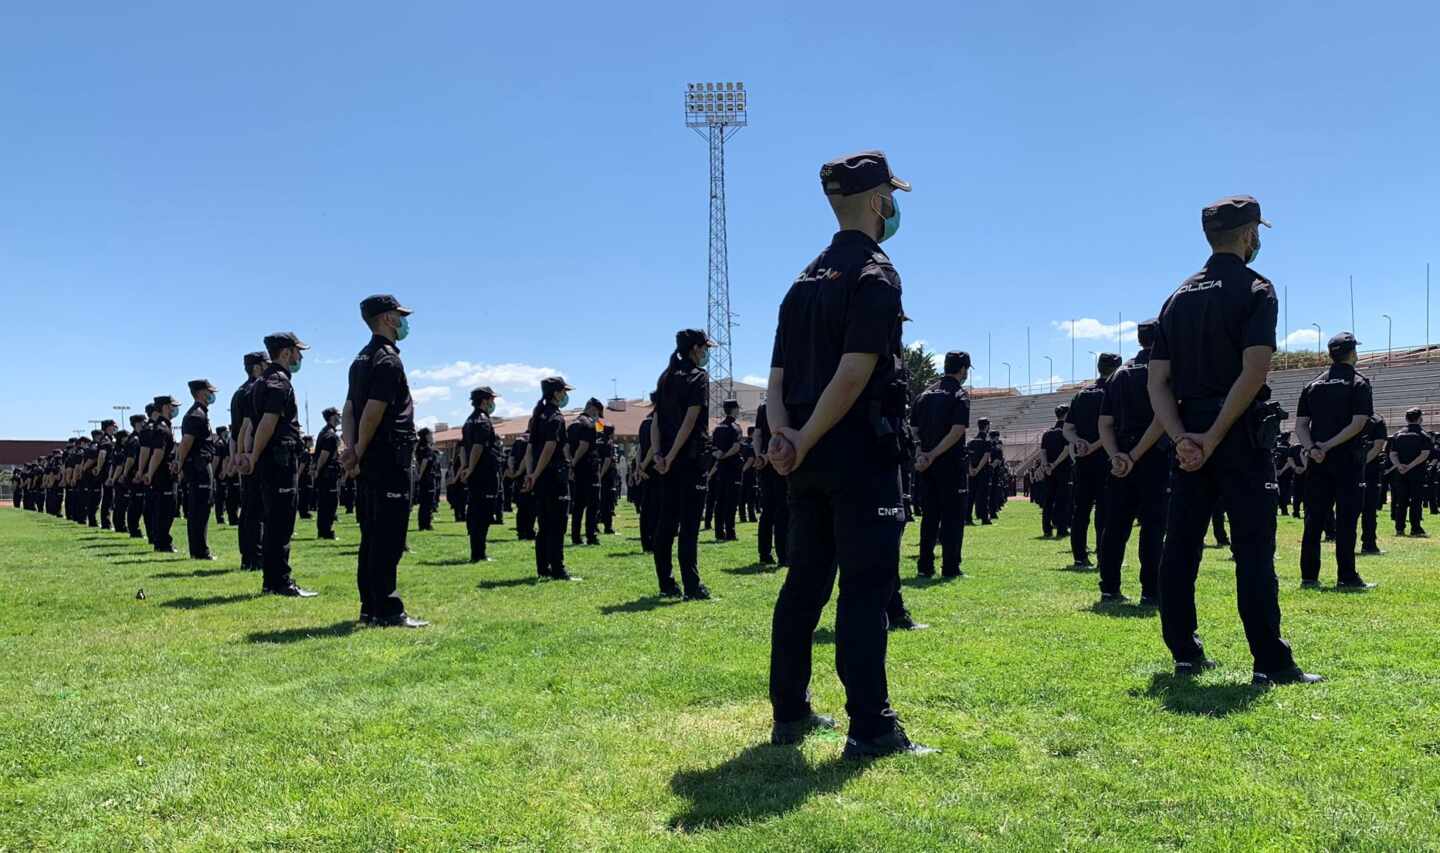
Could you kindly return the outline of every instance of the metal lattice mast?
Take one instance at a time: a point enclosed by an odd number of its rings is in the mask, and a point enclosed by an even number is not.
[[[707,333],[715,344],[710,353],[711,411],[719,411],[722,400],[733,396],[732,314],[729,293],[724,146],[747,123],[747,94],[742,82],[687,84],[685,99],[685,124],[707,140],[709,152],[709,229],[707,299]]]

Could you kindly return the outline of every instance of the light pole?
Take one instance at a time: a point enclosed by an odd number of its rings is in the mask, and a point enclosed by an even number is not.
[[[1014,387],[1011,383],[1011,365],[1007,362],[1002,362],[1002,365],[1006,368],[1007,372],[1007,381],[1006,385],[1007,389]]]
[[[127,424],[126,415],[131,407],[123,405],[115,405],[111,407],[119,413],[119,424],[121,428],[128,428]]]
[[[1320,324],[1316,323],[1312,323],[1311,326],[1314,327],[1317,332],[1317,354],[1321,353],[1321,345],[1322,333]]]
[[[1095,371],[1094,376],[1098,379],[1098,351],[1087,351],[1092,358],[1092,363]]]
[[[1047,361],[1049,365],[1049,376],[1048,380],[1049,392],[1053,394],[1054,388],[1054,379],[1053,358],[1048,355],[1043,356]]]
[[[1389,366],[1392,354],[1393,330],[1393,321],[1389,314],[1382,314],[1381,317],[1387,320],[1387,354],[1386,365]]]

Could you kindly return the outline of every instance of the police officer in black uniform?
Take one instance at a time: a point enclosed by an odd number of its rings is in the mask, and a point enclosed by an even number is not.
[[[179,472],[172,422],[180,407],[179,401],[168,395],[160,395],[153,400],[155,419],[145,436],[150,453],[146,460],[142,478],[147,488],[148,511],[147,528],[155,552],[170,553],[175,552],[171,531],[176,512],[176,476]]]
[[[1097,380],[1081,389],[1072,399],[1063,429],[1066,439],[1070,442],[1074,461],[1071,494],[1072,509],[1070,531],[1074,567],[1089,567],[1088,534],[1093,509],[1097,551],[1102,539],[1106,513],[1104,490],[1110,471],[1108,457],[1100,440],[1098,424],[1107,380],[1121,364],[1120,355],[1102,352],[1097,359]]]
[[[96,450],[97,456],[92,475],[95,481],[99,499],[98,511],[100,528],[106,530],[112,529],[111,519],[114,502],[114,491],[109,479],[115,463],[114,441],[117,425],[113,419],[104,419],[101,423],[99,434],[96,438]]]
[[[138,414],[130,416],[131,434],[127,439],[124,448],[125,462],[119,479],[125,488],[127,496],[126,527],[131,538],[142,538],[146,536],[141,527],[145,507],[144,486],[141,478],[140,459],[144,450],[142,441],[144,433],[148,428],[150,414],[153,410],[153,404],[145,404],[145,414]]]
[[[570,460],[571,490],[571,541],[573,545],[582,545],[581,531],[583,521],[584,535],[583,544],[598,545],[598,521],[600,494],[599,472],[600,460],[594,452],[597,419],[603,414],[603,404],[593,396],[586,403],[583,411],[567,429],[566,450]]]
[[[1195,587],[1205,529],[1216,500],[1223,499],[1233,518],[1232,540],[1239,611],[1253,658],[1254,683],[1262,686],[1323,680],[1298,668],[1280,630],[1281,617],[1274,563],[1276,525],[1274,469],[1268,456],[1279,426],[1265,383],[1274,351],[1278,303],[1272,283],[1248,267],[1260,249],[1258,226],[1262,222],[1259,203],[1249,196],[1225,198],[1203,209],[1202,224],[1213,253],[1202,270],[1185,281],[1167,300],[1161,313],[1147,382],[1154,412],[1174,444],[1178,467],[1173,471],[1160,583],[1162,631],[1180,676],[1213,667],[1196,632]]]
[[[711,438],[715,468],[711,483],[715,493],[715,541],[733,541],[737,539],[735,526],[739,503],[742,460],[741,455],[742,435],[737,420],[740,406],[736,399],[728,399],[722,402],[723,418],[713,429]]]
[[[920,549],[917,574],[922,577],[934,577],[934,554],[937,536],[941,544],[943,578],[962,577],[964,527],[970,472],[966,456],[965,434],[969,426],[970,408],[968,394],[964,387],[971,362],[970,355],[962,350],[946,353],[943,376],[917,397],[910,418],[917,434],[920,449],[914,467],[924,484],[925,501],[920,534]]]
[[[1390,437],[1388,454],[1391,465],[1394,491],[1391,511],[1397,536],[1404,536],[1406,519],[1408,515],[1411,536],[1422,537],[1427,535],[1421,524],[1423,509],[1423,492],[1427,463],[1434,451],[1434,443],[1430,435],[1423,427],[1423,411],[1418,407],[1413,407],[1405,412],[1406,427]]]
[[[417,529],[421,531],[433,531],[433,516],[438,504],[440,481],[440,458],[434,443],[433,432],[429,427],[418,430],[415,461],[416,471],[416,502],[418,509]]]
[[[756,464],[758,468],[761,508],[757,534],[760,564],[788,566],[788,545],[789,511],[786,481],[768,462],[767,456],[772,435],[768,421],[768,403],[761,403],[756,414],[757,444]]]
[[[535,534],[534,496],[519,488],[523,483],[526,460],[529,448],[529,433],[522,433],[514,439],[509,449],[509,457],[507,461],[506,476],[510,480],[514,499],[517,540],[521,541],[534,540]]]
[[[993,473],[990,432],[990,419],[980,418],[976,422],[977,434],[966,442],[965,449],[970,480],[967,504],[966,523],[971,524],[977,520],[983,525],[992,524]]]
[[[1158,606],[1158,577],[1164,542],[1166,485],[1169,474],[1169,441],[1161,424],[1154,418],[1148,395],[1149,362],[1158,322],[1152,319],[1137,324],[1137,337],[1141,350],[1133,359],[1114,372],[1106,383],[1098,425],[1101,440],[1110,459],[1110,481],[1105,488],[1109,502],[1102,542],[1098,543],[1101,602],[1125,602],[1121,589],[1121,570],[1134,521],[1139,520],[1140,605]]]
[[[186,487],[186,520],[189,557],[200,560],[215,560],[208,546],[208,527],[214,488],[213,468],[214,450],[208,410],[216,398],[215,387],[207,379],[194,379],[187,384],[193,400],[182,421],[178,459],[181,481]]]
[[[890,705],[886,677],[887,607],[898,585],[900,541],[905,519],[900,480],[899,424],[883,418],[881,397],[900,365],[901,291],[900,277],[879,245],[899,228],[900,214],[892,192],[910,185],[894,177],[882,152],[867,151],[826,163],[820,181],[841,228],[830,244],[793,282],[779,310],[768,389],[769,461],[788,480],[791,516],[790,567],[779,595],[772,623],[770,693],[774,716],[773,743],[795,743],[812,730],[834,727],[834,721],[812,711],[809,695],[813,634],[840,571],[840,596],[836,614],[836,666],[846,692],[850,729],[844,753],[853,759],[927,750],[909,740]]]
[[[654,562],[661,596],[705,600],[711,597],[707,587],[702,583],[698,568],[698,534],[707,495],[705,453],[709,416],[709,378],[705,368],[713,342],[699,329],[685,329],[676,333],[676,346],[657,382],[654,417],[651,428],[651,442],[658,487],[658,517],[653,543]],[[683,587],[675,585],[672,566],[672,543],[679,563]]]
[[[758,521],[758,496],[755,442],[756,427],[748,426],[741,444],[740,457],[742,461],[740,494],[738,515],[740,523],[754,523]]]
[[[487,549],[488,531],[501,502],[500,479],[503,445],[495,432],[491,417],[496,407],[495,399],[499,396],[489,385],[473,389],[470,396],[473,409],[462,430],[462,445],[465,449],[465,461],[461,476],[469,492],[468,503],[467,528],[470,544],[470,563],[488,562]]]
[[[619,449],[615,441],[615,428],[613,424],[601,421],[601,426],[596,435],[593,450],[600,461],[600,493],[599,526],[606,535],[615,535],[614,522],[614,515],[620,492]]]
[[[566,571],[564,559],[564,540],[569,513],[570,493],[569,461],[566,455],[566,424],[562,409],[568,405],[570,387],[561,376],[545,378],[541,383],[542,396],[532,411],[527,430],[530,440],[522,491],[532,496],[537,524],[535,547],[537,575],[544,579],[567,581],[576,579]]]
[[[637,511],[639,515],[640,538],[643,553],[654,553],[654,532],[657,525],[659,512],[659,487],[658,474],[654,468],[654,446],[652,440],[652,429],[655,415],[654,410],[655,395],[652,391],[650,396],[651,409],[642,420],[638,430],[635,469],[632,474],[631,493],[638,492]]]
[[[321,412],[325,425],[319,432],[315,440],[314,478],[316,501],[317,539],[332,540],[336,538],[334,527],[339,505],[340,455],[340,442],[341,412],[334,407],[328,407]]]
[[[263,567],[263,529],[265,512],[259,476],[243,468],[243,459],[247,459],[253,445],[254,430],[259,418],[254,409],[254,390],[269,362],[269,356],[264,350],[245,354],[243,362],[247,378],[232,395],[230,406],[231,427],[230,432],[232,466],[238,479],[241,503],[237,537],[242,569],[260,571]]]
[[[1070,443],[1064,435],[1064,424],[1069,411],[1069,405],[1062,404],[1055,407],[1056,424],[1042,434],[1041,447],[1043,457],[1040,470],[1045,491],[1045,501],[1042,511],[1042,532],[1044,537],[1054,536],[1059,539],[1068,538],[1071,519],[1071,477],[1073,466]]]
[[[314,436],[302,435],[302,451],[300,455],[300,465],[297,503],[298,517],[302,519],[312,519],[312,510],[315,498],[314,487]]]
[[[1306,481],[1306,512],[1300,558],[1302,587],[1317,588],[1319,584],[1322,519],[1333,505],[1338,588],[1363,591],[1374,586],[1363,581],[1355,567],[1356,529],[1363,501],[1365,456],[1369,445],[1362,436],[1374,414],[1370,381],[1355,369],[1357,342],[1351,332],[1342,332],[1329,339],[1328,350],[1333,365],[1301,390],[1293,435],[1312,463]]]
[[[312,597],[318,593],[301,588],[294,582],[289,557],[298,504],[298,476],[303,449],[297,402],[291,378],[303,364],[303,351],[309,347],[292,332],[276,332],[264,338],[269,360],[260,378],[252,385],[248,416],[254,419],[249,451],[242,457],[242,473],[256,477],[260,494],[263,516],[261,551],[263,577],[262,593],[290,597]]]
[[[408,337],[411,311],[389,293],[367,296],[360,304],[361,315],[372,336],[351,363],[342,420],[344,444],[341,464],[357,473],[357,514],[360,527],[357,572],[361,623],[382,627],[423,628],[430,623],[409,615],[397,590],[397,569],[404,552],[411,511],[415,450],[417,442],[413,401],[396,343]]]
[[[227,524],[227,514],[230,510],[231,490],[231,471],[229,461],[229,447],[228,426],[223,423],[216,427],[212,440],[215,474],[214,505],[216,524]],[[232,524],[235,516],[230,516],[229,520]]]
[[[1380,507],[1383,476],[1381,469],[1388,437],[1385,420],[1377,415],[1372,415],[1361,438],[1365,451],[1365,463],[1363,471],[1364,493],[1361,510],[1361,555],[1378,555],[1383,553],[1377,542],[1377,518]]]

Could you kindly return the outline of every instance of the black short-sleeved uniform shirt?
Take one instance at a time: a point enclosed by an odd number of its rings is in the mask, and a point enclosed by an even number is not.
[[[184,416],[181,428],[182,436],[191,436],[193,440],[191,449],[186,457],[186,467],[198,470],[206,468],[214,457],[214,448],[210,441],[213,434],[211,430],[208,415],[208,409],[204,404],[194,403]]]
[[[1099,441],[1098,421],[1103,405],[1107,380],[1101,379],[1082,388],[1073,397],[1064,422],[1073,427],[1078,437],[1092,444]]]
[[[637,462],[644,459],[649,452],[652,444],[651,437],[651,431],[654,420],[653,413],[647,415],[642,421],[639,428]],[[653,466],[646,466],[643,470],[648,474]]]
[[[723,453],[727,452],[741,442],[741,431],[734,418],[726,416],[714,429],[711,438],[714,449]],[[728,470],[734,470],[739,468],[743,462],[739,455],[735,455],[718,463]]]
[[[396,345],[383,336],[373,335],[371,339],[359,352],[349,367],[347,399],[358,424],[368,400],[375,400],[386,404],[385,412],[362,461],[362,467],[369,469],[376,465],[397,465],[401,456],[409,464],[417,438],[413,402],[404,368]]]
[[[223,466],[230,454],[228,442],[222,438],[217,432],[212,438],[213,455],[217,465],[217,475],[223,476]]]
[[[510,446],[508,456],[510,464],[513,463],[516,471],[523,471],[525,457],[528,453],[529,443],[527,439],[523,437],[516,437]]]
[[[105,459],[95,473],[102,479],[106,478],[115,467],[116,459],[116,443],[110,435],[103,435],[96,444],[97,454],[103,451]]]
[[[169,471],[169,465],[175,460],[175,443],[171,421],[162,417],[154,421],[143,437],[152,452],[152,465],[155,453],[160,453],[160,460],[152,484],[162,486],[171,482],[172,477]]]
[[[283,444],[298,448],[301,444],[301,428],[298,419],[298,407],[289,371],[279,363],[270,363],[252,389],[251,414],[254,425],[258,429],[259,420],[268,414],[278,415],[278,421],[264,452],[268,455],[276,448]]]
[[[1434,444],[1429,433],[1420,424],[1407,424],[1405,428],[1392,435],[1389,442],[1389,450],[1395,452],[1401,464],[1408,464],[1412,462],[1419,456],[1421,452],[1434,450]]]
[[[495,432],[491,418],[485,412],[475,409],[462,427],[462,445],[466,448],[466,463],[477,452],[481,455],[472,475],[484,478],[485,482],[492,482],[500,470],[500,463],[502,444]]]
[[[238,440],[242,428],[243,420],[247,417],[252,418],[252,427],[256,420],[253,415],[252,403],[253,387],[257,379],[249,378],[232,394],[230,404],[230,435]]]
[[[572,464],[578,474],[597,473],[599,464],[596,448],[597,432],[594,419],[582,413],[567,427],[566,443]],[[575,462],[581,442],[590,444],[583,459]]]
[[[835,234],[830,245],[795,278],[780,307],[770,366],[783,369],[782,398],[792,427],[802,428],[837,369],[842,356],[848,353],[873,354],[880,356],[864,390],[851,408],[810,453],[805,464],[816,470],[845,470],[854,464],[854,456],[874,444],[869,423],[871,401],[879,401],[896,373],[903,313],[901,278],[876,240],[861,231],[845,230]]]
[[[916,399],[911,409],[910,420],[915,429],[921,452],[931,452],[953,428],[957,426],[968,429],[970,417],[970,406],[968,394],[961,383],[952,376],[944,376],[924,390]],[[965,459],[967,445],[962,441],[934,461],[934,465],[944,465],[943,471],[955,472]]]
[[[597,471],[607,459],[613,460],[615,456],[615,447],[611,436],[606,434],[602,424],[595,429],[590,453],[595,455]]]
[[[542,481],[563,482],[569,478],[569,464],[564,455],[563,450],[566,439],[566,424],[564,416],[553,402],[544,401],[532,412],[527,431],[530,436],[530,459],[531,471],[535,470],[547,443],[555,442],[555,449],[547,466],[541,477]]]
[[[99,451],[99,443],[93,441],[82,451],[82,465],[88,463],[91,467],[85,476],[87,480],[93,480],[99,473],[95,467],[94,463],[98,461]]]
[[[418,442],[415,449],[415,470],[421,484],[433,487],[438,484],[440,479],[439,464],[435,447],[425,442]]]
[[[1153,421],[1153,413],[1148,394],[1148,367],[1151,353],[1147,350],[1141,350],[1133,359],[1120,367],[1105,383],[1100,415],[1114,417],[1114,427],[1117,438],[1123,450],[1133,449]]]
[[[1224,398],[1243,369],[1243,350],[1254,345],[1275,349],[1278,302],[1272,282],[1245,265],[1238,256],[1226,252],[1212,255],[1203,269],[1185,281],[1166,301],[1160,316],[1151,358],[1170,362],[1172,388],[1177,400]]]
[[[767,404],[763,403],[758,407],[756,414],[756,450],[761,455],[768,454],[770,438],[772,434],[768,421],[768,415]]]
[[[1291,444],[1285,450],[1285,459],[1290,462],[1295,467],[1291,474],[1296,474],[1301,473],[1300,469],[1306,461],[1306,459],[1303,449],[1297,444]]]
[[[147,425],[143,424],[127,438],[123,450],[126,459],[132,463],[130,473],[132,477],[137,474],[141,447],[143,446],[142,437]]]
[[[1046,465],[1053,466],[1051,476],[1063,479],[1068,476],[1074,461],[1065,455],[1064,461],[1057,464],[1057,460],[1061,459],[1069,445],[1068,440],[1064,437],[1062,422],[1057,422],[1056,425],[1042,434],[1041,447],[1045,454]]]
[[[1378,416],[1372,415],[1366,427],[1362,432],[1361,437],[1366,444],[1366,453],[1375,442],[1379,442],[1381,451],[1374,459],[1367,462],[1366,473],[1378,473],[1381,462],[1385,456],[1385,452],[1389,437],[1385,420]]]
[[[337,430],[328,424],[317,434],[315,442],[316,463],[320,462],[319,458],[322,453],[328,452],[329,456],[323,467],[317,469],[317,476],[324,478],[335,478],[340,474],[340,466],[338,461],[340,439]]]
[[[699,415],[684,447],[674,453],[674,459],[696,459],[702,454],[708,439],[709,403],[709,374],[688,358],[677,353],[672,355],[663,377],[657,386],[654,416],[659,424],[660,446],[656,452],[661,455],[669,455],[689,407],[700,406]]]
[[[1296,416],[1310,418],[1310,433],[1315,442],[1326,441],[1343,431],[1356,415],[1373,416],[1372,388],[1368,380],[1348,364],[1333,364],[1328,370],[1301,389]],[[1359,447],[1358,436],[1346,442],[1342,447]]]
[[[979,464],[984,456],[993,452],[992,444],[988,437],[976,437],[965,444],[967,462],[971,465]],[[981,476],[987,473],[988,466],[983,466],[976,473]]]

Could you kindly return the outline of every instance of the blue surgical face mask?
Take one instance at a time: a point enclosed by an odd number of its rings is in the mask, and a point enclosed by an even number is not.
[[[213,405],[216,400],[216,394],[213,392],[207,392],[205,399],[206,405]]]
[[[492,400],[488,400],[482,404],[481,408],[484,413],[488,415],[492,415],[496,408],[496,403]]]
[[[562,409],[568,407],[570,400],[568,392],[562,392],[562,393],[557,401],[557,406]]]
[[[401,316],[399,324],[396,329],[396,340],[401,341],[405,340],[409,333],[410,329],[408,316]]]
[[[891,196],[890,200],[892,207],[892,215],[883,219],[884,225],[883,232],[878,241],[882,243],[894,236],[900,225],[900,210],[896,199]]]
[[[702,349],[702,350],[696,365],[702,368],[707,367],[710,361],[710,352],[708,347]]]
[[[298,360],[289,366],[289,372],[293,375],[301,371],[302,361]]]

